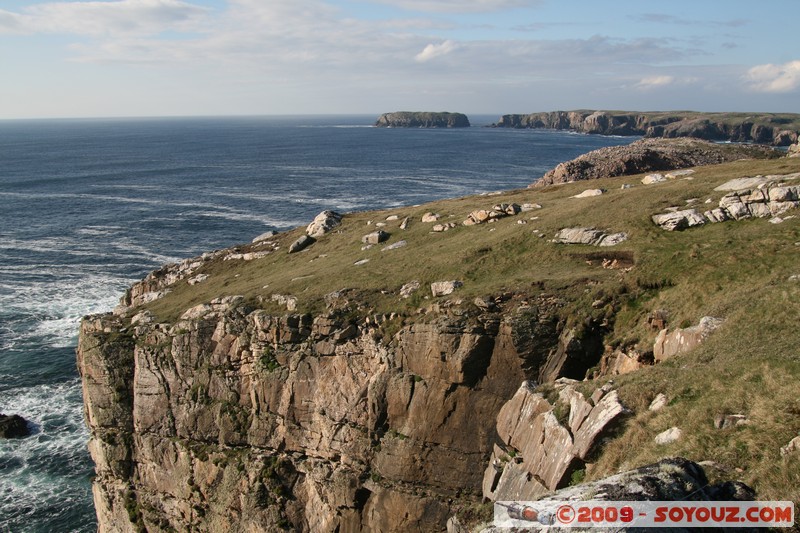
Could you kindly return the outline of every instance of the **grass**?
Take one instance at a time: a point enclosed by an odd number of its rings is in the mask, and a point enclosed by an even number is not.
[[[386,338],[413,320],[425,320],[419,310],[447,300],[467,309],[475,297],[511,292],[556,295],[565,300],[564,321],[576,323],[589,314],[602,314],[612,320],[606,343],[650,349],[656,333],[646,324],[647,315],[658,308],[668,310],[670,327],[697,323],[702,316],[723,317],[725,323],[699,350],[615,379],[623,403],[634,412],[586,471],[587,480],[677,454],[698,461],[715,460],[720,478],[741,480],[755,487],[760,498],[800,501],[800,457],[782,458],[778,450],[800,431],[800,282],[787,280],[800,272],[800,217],[775,225],[763,219],[711,224],[681,232],[667,232],[653,225],[650,216],[695,198],[701,211],[710,197],[714,208],[723,194],[713,187],[735,177],[800,172],[800,159],[748,161],[698,168],[691,181],[679,179],[644,187],[635,176],[504,192],[500,195],[458,198],[415,207],[347,214],[341,226],[304,252],[288,255],[288,246],[303,233],[303,227],[277,236],[281,250],[253,262],[212,260],[199,271],[210,277],[195,287],[179,281],[168,296],[146,305],[160,321],[174,322],[186,309],[224,295],[246,294],[249,305],[283,315],[287,312],[268,300],[273,293],[297,296],[299,313],[323,312],[325,294],[348,287],[357,293],[357,315],[396,313],[401,317],[386,330]],[[558,245],[549,241],[560,228],[586,225],[630,234],[629,240],[611,249]],[[460,226],[469,212],[502,202],[539,203],[543,208],[478,226]],[[376,228],[367,221],[383,221],[388,215],[411,218],[407,231],[398,229],[399,221],[388,222],[389,241],[362,252],[361,237]],[[713,427],[714,415],[721,413],[745,414],[750,424],[720,431]],[[433,299],[429,286],[433,281],[461,279],[465,285],[448,297]],[[608,252],[631,258],[631,271],[602,269],[597,258]],[[428,211],[442,214],[441,222],[457,222],[457,228],[437,234],[419,219]],[[682,428],[684,437],[672,445],[656,446],[652,437],[673,425]],[[670,399],[669,405],[655,413],[647,410],[650,400],[663,391]],[[421,289],[409,299],[399,298],[400,287],[413,280],[421,281]],[[570,199],[586,188],[608,189],[600,198]],[[403,239],[408,246],[383,253],[380,248]],[[593,300],[609,301],[602,309],[592,309]]]

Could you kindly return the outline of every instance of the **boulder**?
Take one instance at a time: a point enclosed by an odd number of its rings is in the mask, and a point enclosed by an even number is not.
[[[394,250],[404,247],[408,244],[406,240],[400,240],[390,245],[386,246],[381,249],[382,252]]]
[[[423,215],[420,222],[427,223],[437,222],[441,215],[437,214],[428,212]]]
[[[717,429],[727,429],[744,425],[747,425],[749,422],[746,416],[741,414],[717,414],[714,419],[714,427]]]
[[[264,233],[263,233],[256,237],[252,240],[252,243],[257,243],[268,240],[278,234],[274,231],[268,231]]]
[[[654,174],[649,174],[644,177],[641,181],[641,183],[647,185],[667,181],[663,174],[656,173]]]
[[[306,231],[307,235],[313,238],[318,238],[329,232],[334,228],[341,224],[342,219],[342,215],[334,211],[326,210],[317,215],[311,223],[307,227]]]
[[[667,405],[668,401],[668,397],[662,393],[658,393],[650,404],[647,410],[654,411],[658,411]]]
[[[461,281],[454,280],[450,281],[445,281],[435,282],[431,284],[431,291],[433,296],[435,297],[448,295],[454,292],[454,290],[464,285]]]
[[[688,228],[705,224],[707,219],[695,209],[689,209],[674,212],[661,214],[652,216],[652,219],[655,224],[668,231],[680,231]]]
[[[612,246],[624,241],[628,238],[626,233],[618,233],[608,234],[603,231],[592,228],[578,228],[565,228],[556,233],[553,242],[560,244],[582,244],[598,246]]]
[[[800,143],[795,143],[791,145],[790,145],[787,152],[788,157],[800,157]]]
[[[27,421],[21,416],[16,414],[12,415],[7,415],[0,413],[0,438],[21,438],[30,435],[30,430]]]
[[[671,427],[671,428],[660,433],[656,436],[654,440],[656,444],[661,445],[665,445],[670,444],[679,440],[682,436],[682,431],[677,427]]]
[[[800,452],[800,436],[796,436],[785,446],[780,448],[780,452],[781,456],[786,456]]]
[[[316,239],[308,235],[303,235],[290,245],[288,253],[295,253],[303,250],[315,242],[316,242]]]
[[[571,197],[572,198],[583,198],[599,196],[605,192],[601,189],[587,189],[580,193]]]
[[[361,242],[367,244],[378,244],[387,240],[390,236],[390,234],[382,230],[378,230],[362,237]]]
[[[408,298],[421,287],[421,283],[417,280],[414,280],[410,282],[403,285],[400,290],[400,298]]]

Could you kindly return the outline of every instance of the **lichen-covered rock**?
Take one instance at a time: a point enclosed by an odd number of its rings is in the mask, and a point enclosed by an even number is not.
[[[703,317],[698,325],[687,328],[680,328],[670,332],[666,329],[661,330],[657,336],[654,343],[653,350],[654,357],[656,362],[660,362],[679,354],[685,353],[696,348],[705,341],[710,334],[723,324],[723,319],[711,317]]]

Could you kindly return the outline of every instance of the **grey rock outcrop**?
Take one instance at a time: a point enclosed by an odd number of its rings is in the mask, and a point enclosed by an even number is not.
[[[292,243],[289,248],[288,253],[294,253],[299,252],[305,249],[314,243],[316,239],[308,235],[303,235]]]
[[[470,127],[470,123],[468,117],[461,113],[439,112],[394,112],[382,114],[377,120],[375,124],[376,127],[430,128],[459,128]]]
[[[667,171],[705,165],[716,164],[750,158],[777,158],[781,155],[775,150],[766,147],[747,145],[723,145],[697,139],[642,139],[628,145],[603,148],[586,153],[573,160],[559,164],[530,186],[535,187],[577,181],[661,171]]]

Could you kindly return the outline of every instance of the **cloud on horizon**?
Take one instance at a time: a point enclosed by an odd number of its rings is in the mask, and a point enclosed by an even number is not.
[[[374,0],[378,3],[389,5],[412,11],[441,13],[486,12],[495,11],[512,8],[527,7],[533,7],[541,4],[543,0]]]
[[[773,93],[789,93],[797,91],[800,87],[800,60],[795,60],[780,65],[770,64],[759,65],[749,69],[746,75],[746,79],[749,83],[751,89],[756,92]]]

